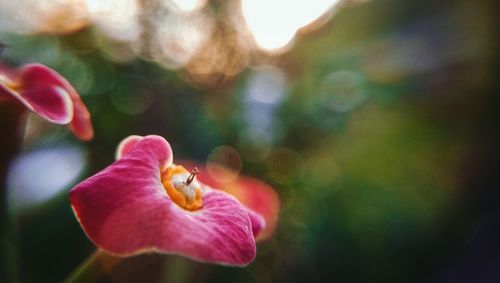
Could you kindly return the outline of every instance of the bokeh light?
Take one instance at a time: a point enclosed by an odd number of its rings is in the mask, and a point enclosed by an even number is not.
[[[24,209],[33,208],[46,202],[58,194],[68,189],[70,185],[74,184],[83,171],[86,166],[86,162],[85,155],[82,149],[73,145],[65,145],[61,146],[54,146],[35,149],[20,156],[15,160],[9,173],[7,186],[9,193],[9,201],[12,210],[21,211]]]
[[[113,39],[123,41],[134,41],[138,39],[140,33],[138,20],[139,8],[138,0],[85,0],[87,11],[94,25],[107,36]]]
[[[172,0],[172,1],[178,8],[184,12],[191,12],[197,10],[201,8],[205,5],[206,1],[207,0]]]
[[[272,0],[273,1],[257,0],[242,0],[242,13],[251,31],[258,46],[266,50],[278,52],[289,44],[299,29],[308,25],[328,11],[328,10],[340,0],[298,1]]]
[[[220,146],[213,149],[207,157],[207,161],[206,168],[210,177],[221,183],[228,183],[235,180],[238,176],[241,169],[241,159],[238,153],[234,148],[227,146]]]
[[[177,13],[173,13],[158,22],[154,37],[154,44],[151,48],[153,58],[155,58],[164,65],[171,68],[178,68],[183,67],[190,62],[190,61],[200,49],[205,47],[211,36],[213,31],[213,21],[209,16],[203,13],[193,13],[187,14]]]
[[[247,125],[251,132],[257,132],[265,135],[264,140],[271,141],[275,139],[276,129],[276,125],[274,125],[274,117],[276,109],[278,108],[284,96],[286,79],[282,71],[275,67],[263,66],[254,70],[251,74],[244,93],[245,96],[243,101],[244,115]]]
[[[366,83],[363,77],[358,73],[347,71],[336,71],[326,75],[322,82],[321,91],[322,101],[326,106],[335,111],[343,112],[351,110],[367,98],[367,93],[365,85]]]
[[[27,0],[25,1],[0,1],[0,29],[14,30],[18,32],[41,33],[59,33],[63,34],[70,33],[77,31],[88,25],[89,21],[85,0],[69,1],[52,0],[44,1],[37,1]]]

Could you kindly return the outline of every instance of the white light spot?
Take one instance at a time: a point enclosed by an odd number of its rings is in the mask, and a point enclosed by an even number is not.
[[[242,0],[242,12],[246,22],[254,37],[257,44],[263,49],[271,51],[280,49],[290,43],[298,29],[308,25],[318,18],[340,0],[317,0],[313,1],[299,0],[290,1],[284,0]]]
[[[201,8],[205,5],[206,1],[204,0],[172,0],[172,1],[181,11],[186,12],[191,12],[197,10]]]
[[[212,34],[214,26],[213,20],[204,13],[181,14],[177,14],[173,13],[161,19],[157,24],[157,28],[155,32],[154,43],[151,49],[154,58],[170,68],[180,68],[187,64],[198,51],[204,47]]]
[[[275,131],[274,120],[274,114],[276,107],[280,104],[283,99],[286,83],[285,77],[282,71],[274,67],[269,66],[256,69],[254,73],[250,76],[248,84],[245,91],[244,106],[245,110],[244,115],[248,127],[260,130],[263,133],[267,133],[267,140],[273,140]]]
[[[7,185],[9,196],[9,203],[13,209],[19,209],[26,208],[41,204],[53,197],[58,193],[69,188],[74,183],[85,167],[86,163],[83,150],[75,146],[68,145],[55,147],[38,149],[21,155],[14,161],[8,173]]]
[[[140,31],[138,20],[139,6],[136,0],[85,0],[89,14],[94,24],[107,36],[116,40],[127,41],[132,41],[138,38]]]

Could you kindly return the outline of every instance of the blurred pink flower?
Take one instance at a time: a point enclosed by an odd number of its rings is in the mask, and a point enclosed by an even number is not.
[[[173,164],[172,151],[168,142],[160,136],[151,135],[146,137],[130,136],[122,141],[117,150],[117,161],[100,172],[77,185],[70,192],[70,200],[74,211],[79,221],[89,238],[100,248],[110,253],[125,256],[152,251],[182,255],[199,261],[244,267],[254,259],[256,252],[255,238],[265,226],[265,219],[254,211],[247,209],[234,197],[220,190],[216,190],[196,180],[196,171],[189,172],[184,167]]]
[[[90,115],[85,105],[78,94],[68,81],[55,71],[41,64],[29,64],[25,65],[18,70],[13,70],[8,67],[0,64],[0,102],[12,102],[21,104],[27,109],[50,122],[63,125],[68,124],[68,126],[75,136],[83,140],[90,140],[93,136],[93,128],[90,119]]]

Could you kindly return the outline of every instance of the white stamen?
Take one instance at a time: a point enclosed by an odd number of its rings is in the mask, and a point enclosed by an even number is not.
[[[182,193],[188,200],[192,200],[195,198],[196,190],[197,188],[201,188],[200,184],[197,182],[196,178],[188,185],[186,184],[188,179],[190,175],[189,173],[183,173],[181,174],[177,174],[173,175],[171,181],[175,189],[176,189]]]

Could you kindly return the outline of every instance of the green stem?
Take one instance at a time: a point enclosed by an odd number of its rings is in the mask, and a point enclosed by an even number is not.
[[[104,275],[113,269],[123,258],[111,255],[100,249],[98,249],[93,253],[76,269],[62,282],[67,283],[73,283],[84,282],[88,283],[97,281]]]

